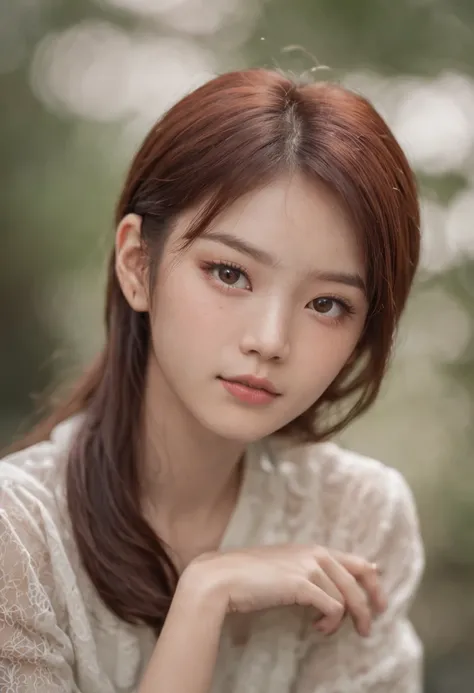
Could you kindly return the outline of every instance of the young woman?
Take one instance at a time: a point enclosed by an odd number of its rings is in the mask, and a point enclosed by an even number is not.
[[[419,255],[419,213],[415,184],[407,161],[384,121],[362,97],[329,83],[297,84],[276,72],[251,70],[219,76],[178,102],[152,129],[133,161],[117,210],[115,246],[110,259],[106,305],[106,339],[102,354],[67,400],[0,464],[0,684],[8,693],[154,693],[419,693],[422,649],[406,615],[422,572],[423,555],[413,498],[400,473],[326,440],[373,404],[380,387],[397,325],[411,286]]]

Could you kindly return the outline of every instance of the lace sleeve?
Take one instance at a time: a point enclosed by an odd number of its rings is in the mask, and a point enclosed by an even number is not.
[[[57,615],[53,607],[54,591],[54,577],[47,547],[37,515],[28,502],[28,492],[23,489],[19,494],[13,484],[6,482],[0,490],[0,690],[9,693],[80,693],[73,681],[72,667],[73,652],[70,640],[58,624]]]
[[[352,551],[378,564],[382,572],[382,582],[389,605],[387,611],[375,619],[370,637],[362,638],[355,631],[349,621],[335,635],[327,637],[317,635],[304,659],[297,693],[335,693],[343,690],[349,693],[422,693],[422,646],[408,618],[408,611],[418,586],[424,566],[424,555],[415,506],[411,491],[402,476],[395,470],[385,468],[382,492],[373,488],[368,492],[355,495],[360,497],[347,498],[346,526],[353,536]]]

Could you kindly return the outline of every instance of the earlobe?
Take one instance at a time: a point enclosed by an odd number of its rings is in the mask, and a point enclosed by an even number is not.
[[[133,310],[140,312],[146,312],[149,308],[149,301],[147,279],[147,269],[146,258],[141,239],[141,228],[142,218],[135,214],[129,214],[122,219],[117,228],[115,242],[115,268],[118,280],[125,298]]]

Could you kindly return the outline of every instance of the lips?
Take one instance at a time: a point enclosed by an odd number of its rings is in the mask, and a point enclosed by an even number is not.
[[[239,383],[256,390],[261,390],[276,396],[281,394],[275,387],[272,382],[265,378],[261,378],[251,375],[244,375],[242,376],[238,376],[226,378],[220,378],[229,382]]]

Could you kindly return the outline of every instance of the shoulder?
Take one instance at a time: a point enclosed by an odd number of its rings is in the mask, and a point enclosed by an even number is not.
[[[322,492],[326,500],[326,511],[333,514],[335,520],[338,515],[341,523],[359,527],[361,531],[366,525],[370,527],[376,519],[379,523],[379,529],[384,530],[384,523],[392,521],[395,515],[406,513],[412,514],[415,507],[413,494],[402,473],[380,461],[341,447],[335,444],[327,444],[319,451],[314,451],[315,458],[321,461],[319,465],[319,479]]]
[[[47,548],[51,549],[51,540],[55,544],[66,534],[64,481],[65,461],[73,434],[77,429],[80,420],[75,417],[59,425],[53,432],[50,439],[31,446],[9,455],[0,460],[0,545],[3,551],[11,553],[14,546],[16,551],[24,551],[36,557],[38,561],[46,560]]]
[[[62,422],[53,430],[49,439],[19,450],[0,459],[0,489],[23,488],[35,496],[37,495],[45,500],[49,497],[50,491],[59,480],[62,463],[66,457],[74,436],[79,427],[82,417],[79,415]]]
[[[421,545],[417,513],[413,493],[400,471],[388,466],[377,460],[343,448],[333,442],[296,446],[277,445],[273,447],[277,465],[283,474],[292,475],[304,492],[304,498],[310,514],[324,529],[324,540],[327,545],[344,551],[355,552],[374,560],[382,553],[395,549],[402,551],[411,545],[421,557]]]
[[[80,421],[75,417],[63,423],[53,430],[50,439],[18,451],[0,460],[0,565],[4,568],[0,572],[0,616],[16,608],[15,604],[23,603],[23,614],[26,620],[41,614],[47,619],[51,618],[53,603],[58,615],[63,614],[67,591],[71,589],[75,561],[71,561],[73,543],[66,509],[64,479],[65,461],[72,438]]]
[[[386,465],[380,461],[342,447],[332,442],[328,443],[293,445],[272,441],[270,450],[275,464],[283,474],[292,475],[307,485],[308,491],[312,490],[328,500],[331,507],[335,510],[343,505],[346,513],[353,507],[367,504],[369,501],[370,507],[381,504],[385,508],[393,502],[409,502],[413,500],[411,491],[400,471]]]

